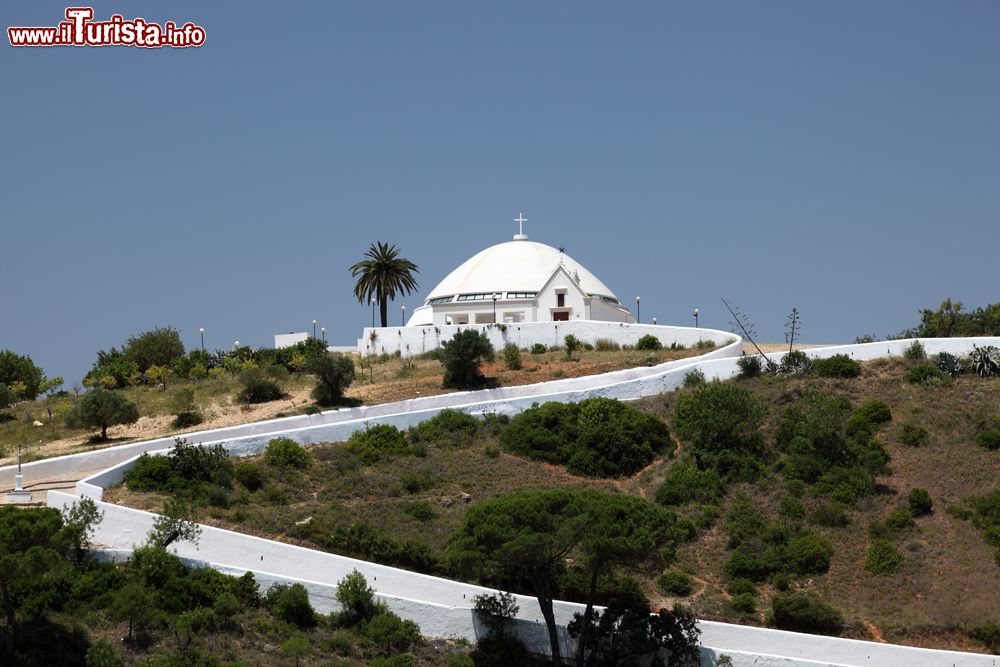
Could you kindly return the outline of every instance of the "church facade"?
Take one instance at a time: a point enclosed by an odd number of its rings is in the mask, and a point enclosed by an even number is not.
[[[620,322],[635,322],[634,318],[607,286],[578,262],[559,249],[529,240],[523,229],[512,241],[492,246],[478,253],[452,271],[430,292],[422,305],[414,310],[406,326],[423,326],[588,320]],[[523,223],[526,219],[519,217],[517,222]]]

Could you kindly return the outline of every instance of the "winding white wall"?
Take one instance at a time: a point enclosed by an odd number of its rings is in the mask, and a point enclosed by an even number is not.
[[[476,628],[470,617],[471,597],[485,590],[479,587],[204,526],[198,546],[182,543],[175,548],[179,554],[236,573],[252,570],[267,581],[304,581],[316,606],[326,610],[333,601],[331,586],[352,569],[359,569],[398,614],[417,621],[428,636],[475,638]],[[907,666],[1000,667],[998,656],[921,649],[702,621],[703,665],[713,665],[711,655],[728,653],[736,665],[891,665]],[[489,410],[513,414],[535,402],[551,400],[570,402],[597,395],[629,400],[677,388],[691,369],[700,369],[708,379],[732,377],[737,371],[738,343],[699,358],[682,360],[651,369],[633,369],[595,378],[615,377],[615,381],[567,385],[560,381],[510,389],[512,394],[476,402],[450,404],[446,396],[375,407],[368,412],[369,420],[409,427],[448,406],[474,413]],[[322,424],[279,430],[288,419],[248,426],[249,433],[223,440],[235,455],[259,451],[269,439],[280,433],[305,444],[339,440],[365,423],[350,411],[337,411],[344,419],[324,419]],[[138,452],[170,448],[170,438],[44,461],[54,470],[71,458],[72,470],[89,470],[106,460],[117,464],[78,484],[78,493],[99,499],[104,488],[117,482]],[[101,502],[105,517],[94,539],[106,549],[126,551],[143,541],[154,519],[152,514]],[[818,358],[843,353],[861,361],[900,354],[913,341],[905,340],[807,350],[808,355]],[[545,653],[544,629],[536,601],[522,596],[519,631],[532,648]],[[1000,345],[1000,337],[952,339],[921,339],[929,355],[943,351],[964,355],[975,345]],[[555,608],[560,623],[566,623],[581,606],[560,601]],[[59,507],[77,500],[77,496],[50,490],[49,505]],[[458,401],[480,398],[501,390],[449,395]],[[203,433],[206,442],[234,429]]]

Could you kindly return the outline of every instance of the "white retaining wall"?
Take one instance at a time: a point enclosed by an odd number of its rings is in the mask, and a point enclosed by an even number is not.
[[[391,423],[403,427],[416,424],[409,416],[420,412],[420,421],[428,418],[445,408],[460,409],[475,414],[495,410],[511,414],[527,407],[534,401],[557,400],[580,400],[587,392],[596,391],[608,385],[628,383],[700,360],[739,356],[741,352],[740,341],[736,341],[695,358],[677,360],[651,367],[639,367],[606,373],[518,386],[443,394],[377,405],[338,409],[311,415],[304,415],[264,421],[211,430],[186,433],[180,436],[193,443],[225,442],[230,443],[243,442],[243,452],[255,453],[259,444],[279,435],[288,435],[307,445],[325,440],[315,438],[337,437],[335,441],[344,439],[367,423]],[[173,447],[175,436],[161,438],[26,463],[23,467],[26,480],[35,480],[86,472],[115,465],[143,453]],[[0,489],[13,487],[16,466],[0,467]],[[690,329],[694,332],[708,332],[720,340],[735,338],[724,332],[702,329]],[[309,429],[343,423],[344,428],[331,429],[325,434]],[[492,406],[509,402],[509,406],[498,408]],[[620,395],[629,395],[629,390],[623,389]],[[573,398],[551,398],[560,396]]]
[[[570,334],[584,342],[593,344],[599,339],[609,339],[621,345],[635,345],[643,335],[653,335],[667,348],[674,343],[688,347],[696,346],[699,340],[709,341],[721,346],[734,341],[735,335],[710,329],[589,320],[571,320],[560,322],[529,322],[497,324],[438,325],[366,328],[358,342],[358,352],[364,355],[400,352],[405,358],[434,350],[461,330],[468,329],[484,331],[497,351],[511,341],[521,349],[539,343],[548,346],[564,346],[564,337]]]
[[[471,611],[475,594],[496,592],[490,589],[264,539],[203,525],[198,545],[185,542],[175,543],[170,549],[180,557],[238,576],[250,570],[263,588],[278,582],[304,584],[316,609],[326,614],[339,608],[335,598],[336,583],[355,568],[364,575],[381,600],[402,617],[416,621],[425,636],[439,638],[464,638],[474,642],[482,632]],[[714,666],[713,658],[724,653],[733,658],[734,665],[801,667],[808,665],[857,665],[915,667],[1000,667],[1000,657],[986,655],[932,650],[705,621],[700,621],[703,665]],[[105,519],[97,526],[93,541],[99,550],[122,560],[134,547],[144,542],[156,515],[99,501]],[[532,652],[548,653],[547,632],[535,597],[518,595],[517,632]],[[563,627],[585,606],[559,600],[553,605],[557,622]],[[79,500],[75,495],[51,490],[47,499],[50,507],[62,508]],[[563,629],[560,636],[564,655],[571,655],[575,647]]]

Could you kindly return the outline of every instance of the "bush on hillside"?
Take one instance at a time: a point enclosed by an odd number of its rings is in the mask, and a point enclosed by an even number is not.
[[[899,439],[902,444],[912,447],[921,447],[927,445],[930,439],[929,432],[923,427],[908,423],[901,424]]]
[[[548,403],[530,408],[513,419],[500,435],[501,444],[510,452],[533,459],[565,465],[570,472],[593,477],[620,477],[632,474],[643,468],[669,447],[669,431],[663,422],[624,403],[607,398],[593,398],[574,404]]]
[[[686,573],[679,570],[670,570],[660,575],[656,581],[657,587],[662,594],[680,597],[685,597],[691,594],[694,590],[694,581],[691,576]]]
[[[759,356],[742,356],[736,361],[739,369],[738,378],[743,379],[747,379],[759,377],[763,370],[763,366]]]
[[[68,413],[63,416],[67,427],[74,428],[100,429],[99,440],[107,441],[107,429],[111,426],[121,424],[131,424],[138,421],[139,415],[137,406],[118,392],[97,388],[87,392],[80,397]]]
[[[644,351],[646,350],[653,351],[662,350],[662,344],[658,338],[650,334],[646,334],[639,338],[635,346],[636,350]]]
[[[522,366],[520,350],[516,344],[512,343],[508,343],[503,347],[504,358],[506,366],[509,370],[519,370]]]
[[[313,627],[316,623],[316,614],[310,603],[307,591],[303,585],[299,583],[290,585],[278,583],[269,588],[264,599],[264,606],[278,619],[302,628]]]
[[[663,481],[656,493],[656,501],[665,505],[681,505],[694,502],[705,503],[713,503],[718,501],[724,496],[725,486],[722,480],[714,470],[699,470],[693,462],[680,461],[669,468]]]
[[[28,355],[19,355],[7,349],[0,351],[0,385],[4,385],[13,397],[0,404],[0,408],[6,407],[16,400],[34,400],[40,392],[44,379],[44,374],[41,368],[35,365]]]
[[[987,429],[978,433],[976,437],[976,443],[980,446],[988,450],[993,451],[1000,449],[1000,432],[991,429]]]
[[[445,369],[443,383],[444,387],[463,388],[472,388],[482,385],[485,380],[479,366],[485,361],[493,361],[494,349],[485,332],[479,332],[473,329],[466,329],[455,334],[452,339],[443,343],[439,351],[439,358]]]
[[[772,611],[770,617],[772,624],[778,629],[804,633],[828,635],[839,635],[844,625],[843,618],[837,610],[816,598],[805,594],[779,594],[772,599]]]
[[[913,516],[917,517],[926,515],[931,513],[933,509],[933,501],[928,491],[923,488],[913,488],[908,495],[908,507]]]
[[[693,454],[703,467],[714,470],[725,481],[747,481],[755,479],[763,469],[769,458],[765,441],[760,428],[767,414],[767,406],[750,392],[738,386],[724,383],[712,383],[699,386],[693,392],[681,394],[678,398],[674,416],[674,421],[679,437],[690,446]]]
[[[265,451],[265,462],[274,467],[284,469],[304,469],[310,466],[311,460],[308,453],[300,444],[288,437],[278,437],[269,441]]]
[[[547,352],[547,348],[544,344],[538,343],[534,343],[530,350],[531,354],[537,355],[539,354],[543,354]]]
[[[305,357],[302,367],[306,372],[315,375],[317,379],[317,384],[312,391],[311,395],[318,405],[325,407],[332,407],[342,402],[344,393],[353,381],[355,377],[355,367],[352,359],[345,355],[330,353],[324,350]]]
[[[922,343],[918,340],[914,340],[911,344],[904,349],[903,355],[904,359],[916,361],[926,359],[926,352]]]
[[[944,373],[936,366],[928,364],[917,364],[907,369],[905,376],[908,383],[915,384],[930,384],[940,380],[945,377]]]
[[[875,539],[871,543],[867,552],[865,562],[865,569],[872,574],[882,575],[895,573],[900,569],[903,559],[902,555],[892,543],[885,539]]]
[[[195,490],[205,484],[226,488],[231,486],[234,474],[234,465],[223,445],[190,445],[179,439],[167,455],[156,455],[142,454],[133,467],[125,472],[124,480],[131,490],[144,491],[173,492]]]
[[[360,431],[356,431],[347,442],[347,450],[353,454],[364,463],[370,465],[387,458],[409,454],[410,450],[404,434],[394,426],[386,424],[377,424]]]
[[[467,413],[456,410],[446,409],[440,411],[437,415],[419,423],[408,431],[409,439],[415,443],[426,443],[441,447],[468,446],[478,433],[483,424],[481,420]]]
[[[268,402],[280,399],[286,396],[277,381],[271,378],[263,368],[253,367],[240,372],[240,381],[243,387],[236,397],[238,401],[245,404],[254,404]]]
[[[829,378],[854,378],[859,376],[861,368],[860,364],[845,354],[839,354],[826,358],[814,360],[814,369],[818,376]]]

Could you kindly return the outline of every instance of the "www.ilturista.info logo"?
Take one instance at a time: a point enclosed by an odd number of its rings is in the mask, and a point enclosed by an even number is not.
[[[126,20],[120,15],[112,15],[109,21],[92,21],[95,12],[89,7],[70,7],[65,10],[66,21],[62,21],[55,27],[11,27],[7,29],[10,45],[18,47],[87,46],[133,46],[145,48],[155,48],[170,47],[174,48],[199,47],[205,42],[206,32],[204,28],[189,22],[179,27],[173,20],[161,25],[146,22],[142,17]]]

